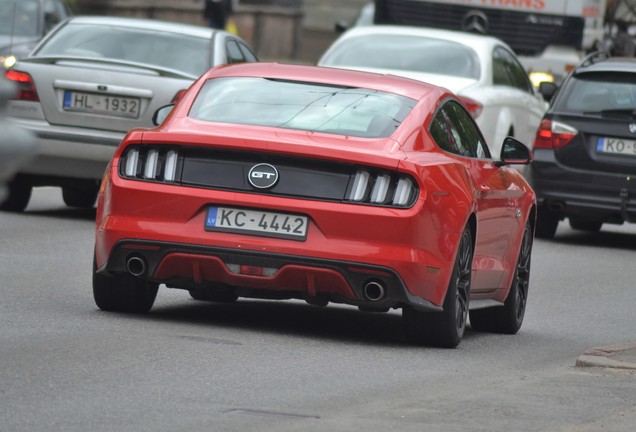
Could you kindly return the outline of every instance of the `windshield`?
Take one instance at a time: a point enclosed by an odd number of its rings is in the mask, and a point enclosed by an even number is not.
[[[207,81],[198,95],[189,114],[193,118],[207,121],[265,126],[370,138],[387,137],[397,128],[415,105],[416,101],[405,97],[376,90],[261,78],[243,77],[239,78],[220,78]]]
[[[27,36],[38,36],[39,32],[38,30],[39,4],[38,0],[0,0],[0,35]]]
[[[107,25],[85,24],[70,24],[65,26],[50,39],[35,55],[40,56],[65,56],[95,58],[106,58],[138,63],[181,71],[192,75],[199,76],[209,69],[210,39],[130,27]]]
[[[469,47],[452,41],[423,37],[403,35],[377,34],[354,37],[350,38],[335,46],[334,50],[321,62],[321,66],[346,66],[391,69],[409,71],[431,73],[478,79],[480,74],[479,60],[475,52]]]
[[[629,73],[587,73],[573,77],[563,97],[559,99],[558,104],[554,109],[560,111],[604,114],[604,112],[620,114],[621,111],[630,113],[636,111],[636,75]]]

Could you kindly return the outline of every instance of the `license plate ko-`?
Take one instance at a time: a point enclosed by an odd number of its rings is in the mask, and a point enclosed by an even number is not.
[[[597,147],[596,149],[598,153],[606,153],[626,155],[632,156],[636,156],[636,141],[631,140],[627,140],[619,138],[612,138],[600,137],[597,141]]]

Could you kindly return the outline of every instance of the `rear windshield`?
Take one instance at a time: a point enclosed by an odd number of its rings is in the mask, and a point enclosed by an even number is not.
[[[37,0],[0,0],[0,35],[27,36],[37,36],[39,31],[39,5]]]
[[[389,137],[416,104],[415,100],[395,94],[362,88],[335,86],[304,82],[248,77],[234,77],[208,80],[196,98],[189,115],[195,119],[207,121],[274,127],[368,138]]]
[[[478,79],[480,75],[479,60],[474,50],[464,45],[452,41],[432,38],[415,36],[378,34],[359,36],[344,40],[325,58],[321,62],[321,66],[343,66],[390,69],[440,74],[468,78]]]
[[[206,38],[199,38],[181,34],[128,27],[111,25],[79,24],[72,23],[65,26],[36,53],[39,56],[64,56],[113,59],[143,64],[180,71],[194,76],[198,76],[209,70],[210,40]]]
[[[571,80],[562,97],[558,99],[555,110],[569,112],[594,113],[601,113],[605,111],[636,111],[636,74],[618,73],[587,73],[578,75]]]

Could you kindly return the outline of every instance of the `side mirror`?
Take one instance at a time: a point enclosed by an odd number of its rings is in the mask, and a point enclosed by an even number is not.
[[[175,105],[176,104],[170,104],[162,107],[157,110],[154,114],[152,118],[152,121],[155,126],[158,126],[163,123],[164,120],[168,117]]]
[[[517,164],[526,165],[530,163],[533,159],[531,150],[524,144],[512,137],[508,137],[504,139],[500,155],[501,165]]]
[[[541,82],[539,85],[539,92],[543,97],[545,100],[549,102],[551,100],[558,89],[557,85],[551,82]]]

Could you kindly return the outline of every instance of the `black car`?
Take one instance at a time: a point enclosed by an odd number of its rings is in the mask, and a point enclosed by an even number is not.
[[[567,218],[572,228],[589,231],[599,231],[604,223],[619,224],[626,222],[636,222],[636,58],[613,58],[604,53],[596,53],[587,57],[566,79],[552,98],[549,108],[542,121],[534,142],[534,161],[528,172],[528,178],[537,195],[538,209],[536,236],[540,238],[553,238],[559,222]],[[544,96],[550,95],[544,90]]]

